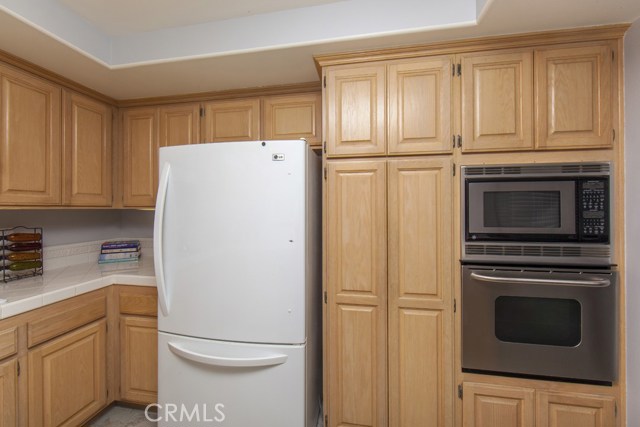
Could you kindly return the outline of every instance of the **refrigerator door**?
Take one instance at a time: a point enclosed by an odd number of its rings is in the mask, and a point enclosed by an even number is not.
[[[281,141],[222,143],[160,148],[160,168],[162,172],[157,200],[154,237],[156,270],[160,303],[159,330],[182,335],[238,342],[300,344],[305,342],[305,247],[306,165],[307,147],[304,141]]]
[[[237,427],[263,426],[296,427],[305,426],[305,345],[266,345],[229,343],[176,336],[160,332],[159,337],[159,393],[156,419],[159,427],[202,425]]]

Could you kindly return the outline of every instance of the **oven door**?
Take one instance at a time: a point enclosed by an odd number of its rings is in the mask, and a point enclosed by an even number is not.
[[[617,272],[552,271],[539,269],[523,269],[464,266],[462,280],[462,366],[464,371],[477,371],[551,377],[609,383],[617,378],[618,343],[617,330],[618,309],[617,304]]]
[[[563,241],[567,242],[576,241],[578,237],[576,222],[576,180],[557,180],[539,181],[523,180],[479,181],[469,180],[466,183],[465,236],[466,242],[485,241],[527,241],[546,242]]]

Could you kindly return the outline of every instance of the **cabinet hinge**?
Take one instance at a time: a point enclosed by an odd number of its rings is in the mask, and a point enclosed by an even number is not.
[[[458,300],[454,299],[453,304],[453,310],[455,314],[457,311],[457,301]]]
[[[325,166],[324,171],[324,180],[327,180],[327,169]]]
[[[460,148],[462,147],[462,137],[461,135],[457,135],[457,147]]]
[[[452,64],[452,76],[455,76],[456,74],[456,64]]]
[[[200,117],[204,117],[205,115],[205,111],[203,107],[200,107]]]
[[[457,66],[457,76],[461,76],[461,63],[458,63]]]
[[[615,51],[612,50],[612,61],[615,61]]]
[[[463,388],[462,384],[459,384],[458,387],[458,397],[459,399],[463,399]]]
[[[17,365],[17,376],[20,376],[21,370],[20,363],[18,360]]]
[[[327,154],[326,153],[326,141],[324,141],[323,144],[323,153]]]
[[[454,162],[452,165],[452,175],[455,176],[456,174],[456,165]]]
[[[456,135],[452,135],[452,147],[455,148],[456,146]]]
[[[328,415],[325,415],[324,418],[324,423],[325,427],[328,427]]]
[[[327,293],[328,292],[324,291],[324,303],[327,304]]]
[[[618,411],[617,402],[614,402],[614,415],[617,419],[618,413]]]
[[[326,76],[324,76],[323,79],[323,87],[326,88],[327,83]]]
[[[613,141],[615,141],[616,135],[615,129],[612,129],[612,135]]]

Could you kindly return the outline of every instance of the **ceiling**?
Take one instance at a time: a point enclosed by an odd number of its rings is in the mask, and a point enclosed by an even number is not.
[[[0,0],[0,49],[25,59],[116,99],[128,99],[317,81],[318,77],[312,56],[316,54],[425,43],[463,38],[579,27],[636,21],[640,15],[640,2],[636,0],[538,0],[533,3],[527,0],[269,0],[22,0]]]

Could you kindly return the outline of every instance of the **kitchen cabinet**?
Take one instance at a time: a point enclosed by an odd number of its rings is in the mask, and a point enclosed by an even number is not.
[[[461,117],[462,152],[484,151],[520,150],[533,148],[533,49],[524,49],[513,51],[495,51],[471,53],[460,55],[461,73]]]
[[[105,349],[106,339],[106,320],[102,319],[61,336],[30,350],[28,356],[29,384],[28,388],[29,402],[29,426],[77,426],[107,405],[106,388],[106,353]]]
[[[203,104],[204,112],[204,116],[202,120],[202,132],[205,142],[246,141],[260,139],[260,98],[250,98],[235,100],[208,102]]]
[[[17,372],[17,360],[14,358],[0,362],[0,427],[15,427],[17,424],[17,397],[18,393]]]
[[[463,427],[482,427],[486,426],[499,427],[535,427],[535,389],[464,382],[463,411]]]
[[[43,80],[6,66],[0,66],[0,205],[60,205],[61,199],[61,89]]]
[[[193,144],[200,143],[200,103],[191,103],[189,104],[183,104],[159,107],[159,147]]]
[[[613,111],[616,103],[613,97],[614,57],[609,43],[592,43],[535,49],[537,108],[537,147],[547,149],[580,148],[602,148],[611,147],[615,136],[613,132]]]
[[[76,93],[65,91],[63,99],[63,187],[63,204],[74,206],[112,206],[112,108],[108,105]]]
[[[321,123],[322,119],[321,97],[319,93],[284,95],[266,97],[263,102],[263,140],[283,140],[304,138],[312,146],[318,146],[322,145]]]
[[[120,368],[121,400],[141,404],[149,404],[157,401],[158,362],[157,300],[156,288],[120,286],[119,298],[120,316]]]
[[[158,176],[158,167],[157,163],[159,114],[158,108],[150,107],[125,109],[122,115],[123,151],[123,206],[128,207],[154,207]]]
[[[536,427],[582,427],[586,426],[601,427],[611,427],[616,425],[615,404],[615,400],[611,397],[573,393],[564,393],[538,392],[536,397],[537,401]]]

